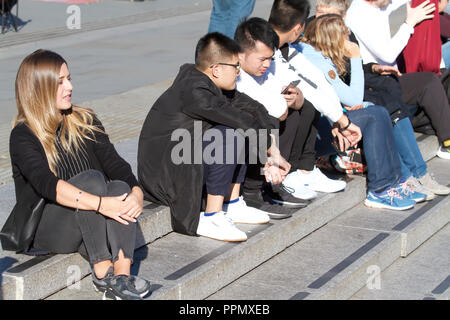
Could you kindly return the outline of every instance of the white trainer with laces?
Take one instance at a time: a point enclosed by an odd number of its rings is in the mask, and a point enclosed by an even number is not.
[[[407,186],[408,184],[412,190],[418,192],[422,193],[426,195],[426,199],[424,200],[428,201],[432,200],[437,197],[436,196],[435,193],[428,189],[423,186],[417,179],[412,176],[406,181]]]
[[[422,177],[418,178],[417,177],[417,181],[426,189],[438,195],[446,195],[450,194],[450,188],[446,186],[440,184],[434,179],[433,175],[428,172]]]
[[[292,172],[287,175],[285,179],[282,183],[284,187],[288,190],[291,195],[297,198],[305,200],[311,200],[317,197],[317,193],[309,188],[305,187],[301,180],[300,182],[299,175],[299,171],[297,170],[293,172]]]
[[[324,174],[323,174],[319,168],[315,167],[312,171],[308,173],[303,173],[299,170],[296,171],[300,183],[307,188],[317,192],[321,192],[330,193],[337,192],[343,190],[346,186],[346,182],[341,180],[333,180],[329,178]]]
[[[220,211],[211,216],[205,216],[203,211],[200,213],[200,217],[199,224],[197,230],[197,235],[211,238],[217,240],[234,242],[235,241],[244,241],[248,239],[246,233],[238,229],[230,219],[226,217],[224,212]]]
[[[225,212],[225,216],[230,219],[233,223],[250,224],[264,224],[269,222],[270,218],[267,212],[248,206],[241,195],[236,202],[228,204],[223,203],[223,211]]]

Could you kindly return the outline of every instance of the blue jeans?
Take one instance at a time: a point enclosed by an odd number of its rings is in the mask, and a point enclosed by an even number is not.
[[[367,180],[367,187],[369,191],[380,191],[397,183],[401,177],[401,165],[392,127],[390,115],[384,107],[376,106],[370,106],[363,109],[352,111],[346,113],[349,119],[355,124],[360,127],[363,137],[363,147],[368,169]]]
[[[208,33],[215,32],[219,32],[233,39],[235,31],[238,25],[241,21],[249,16],[252,12],[254,8],[255,4],[255,0],[213,0],[213,7],[210,18],[210,22],[209,26]]]
[[[398,152],[400,156],[402,178],[406,179],[412,176],[417,178],[421,177],[427,173],[427,166],[422,156],[417,143],[411,123],[409,118],[404,118],[396,123],[394,127],[394,136]]]
[[[402,176],[402,170],[391,122],[390,116],[384,107],[376,106],[370,106],[363,109],[347,112],[346,114],[352,122],[359,126],[362,132],[363,138],[363,147],[368,169],[367,182],[369,191],[379,191],[395,184],[399,181]],[[331,125],[325,117],[321,117],[319,121],[318,137],[316,141],[316,146],[317,156],[333,154],[336,153],[332,145]]]

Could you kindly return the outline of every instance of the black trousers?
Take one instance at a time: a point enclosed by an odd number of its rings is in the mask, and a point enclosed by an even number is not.
[[[299,119],[297,124],[297,128],[292,145],[291,152],[283,154],[281,148],[285,149],[281,142],[282,139],[280,135],[280,151],[282,155],[291,165],[291,172],[298,169],[310,171],[314,169],[315,158],[316,156],[315,146],[318,130],[318,125],[320,117],[320,114],[309,101],[305,99],[303,106],[297,113],[299,114]]]
[[[207,194],[216,195],[228,196],[230,192],[231,183],[243,183],[247,167],[245,162],[246,158],[246,148],[244,140],[240,144],[238,138],[226,134],[227,130],[234,131],[233,129],[222,125],[217,125],[205,131],[204,138],[209,133],[211,137],[215,137],[211,142],[203,140],[203,154],[204,182]],[[220,141],[214,139],[223,139]]]
[[[446,140],[450,139],[450,107],[446,93],[438,76],[430,72],[417,72],[415,73],[406,73],[399,77],[399,81],[402,89],[402,99],[405,104],[410,105],[417,105],[423,109],[430,119],[432,125],[436,132],[439,142],[441,143]]]
[[[309,101],[305,99],[302,107],[299,111],[290,109],[288,115],[285,121],[280,121],[280,126],[279,147],[281,155],[291,164],[291,172],[299,169],[311,171],[314,167],[315,159],[315,145],[318,129],[318,123],[320,118],[320,114]],[[265,180],[264,176],[261,174],[262,164],[249,165],[243,188],[247,192],[255,192],[261,188]]]
[[[33,247],[51,252],[64,254],[78,252],[92,264],[106,260],[117,261],[121,249],[125,258],[133,259],[136,237],[136,223],[131,223],[124,225],[97,212],[81,210],[77,212],[72,208],[65,207],[55,203],[51,203],[46,205],[34,239]],[[69,183],[88,193],[101,196],[118,196],[131,191],[128,185],[122,181],[113,181],[106,183],[103,174],[96,170],[88,170],[77,175],[68,180]]]

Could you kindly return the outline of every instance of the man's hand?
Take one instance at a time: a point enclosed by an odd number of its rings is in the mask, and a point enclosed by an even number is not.
[[[291,166],[281,155],[274,157],[269,157],[267,162],[264,167],[264,174],[267,182],[271,182],[273,184],[278,184],[284,181],[284,180],[289,173]]]
[[[302,91],[298,88],[289,88],[286,94],[282,94],[285,99],[289,108],[296,110],[299,110],[303,105],[304,101],[304,97]],[[287,87],[283,87],[282,90],[283,90]]]
[[[416,8],[411,8],[409,2],[405,3],[407,4],[407,17],[405,21],[408,24],[412,27],[414,27],[421,22],[428,19],[432,19],[435,15],[433,14],[436,9],[435,4],[429,2],[431,1],[427,0],[415,7]]]
[[[402,73],[397,69],[399,68],[391,66],[375,64],[373,65],[372,66],[372,72],[377,73],[381,75],[387,75],[394,74],[392,75],[402,76]]]
[[[275,138],[273,134],[271,134],[272,140],[272,144],[268,151],[268,157],[267,162],[264,167],[264,174],[266,178],[266,182],[271,182],[274,184],[278,184],[282,182],[285,178],[291,169],[291,165],[282,157],[280,152],[275,142]]]

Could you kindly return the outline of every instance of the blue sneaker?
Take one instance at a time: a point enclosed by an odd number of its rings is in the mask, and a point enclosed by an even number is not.
[[[415,201],[405,197],[401,195],[396,187],[391,187],[380,193],[369,191],[365,200],[364,203],[367,207],[383,209],[398,210],[398,211],[407,210],[414,207]]]
[[[417,203],[425,201],[427,199],[427,195],[423,193],[416,191],[413,186],[409,183],[409,180],[401,180],[399,184],[396,187],[401,196],[412,200],[416,202]]]

